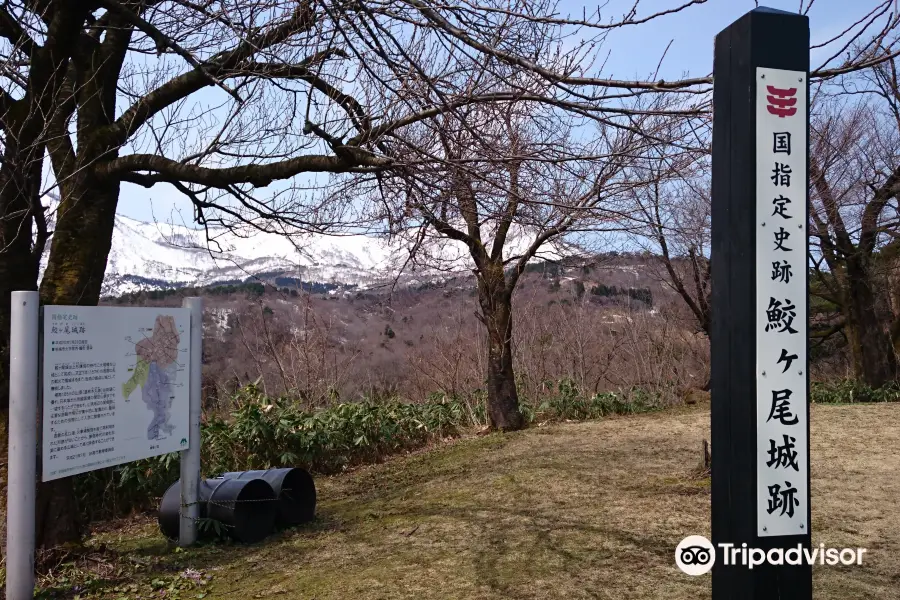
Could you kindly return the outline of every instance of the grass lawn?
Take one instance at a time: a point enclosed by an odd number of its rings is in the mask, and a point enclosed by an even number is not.
[[[674,567],[674,547],[687,534],[709,535],[709,480],[693,477],[702,438],[708,438],[709,408],[698,407],[591,422],[536,427],[521,433],[470,438],[335,477],[317,479],[320,499],[316,524],[269,538],[264,544],[248,547],[220,544],[180,552],[163,540],[151,519],[137,518],[95,535],[90,544],[98,550],[75,567],[57,568],[44,583],[61,585],[92,571],[96,578],[80,598],[291,598],[315,600],[448,599],[580,599],[584,598],[697,600],[710,597],[710,575],[691,578]],[[900,404],[873,405],[815,405],[812,412],[813,543],[868,548],[862,566],[814,566],[816,600],[894,599],[900,594],[900,522],[895,511],[900,494]]]

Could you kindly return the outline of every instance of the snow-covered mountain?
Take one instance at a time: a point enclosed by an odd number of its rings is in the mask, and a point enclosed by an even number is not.
[[[364,289],[390,281],[401,273],[400,282],[407,283],[432,281],[470,270],[472,265],[467,249],[461,243],[441,238],[428,238],[418,250],[415,261],[409,261],[411,244],[407,239],[386,240],[364,235],[333,236],[313,234],[284,235],[272,233],[260,233],[244,236],[225,229],[211,228],[207,231],[176,224],[146,223],[118,214],[103,287],[103,296],[116,296],[141,290],[153,290],[251,281],[256,280],[270,282],[287,278],[302,281],[356,286]],[[514,226],[507,242],[505,256],[512,256],[524,250],[535,235]],[[559,258],[558,247],[548,247],[541,256]]]

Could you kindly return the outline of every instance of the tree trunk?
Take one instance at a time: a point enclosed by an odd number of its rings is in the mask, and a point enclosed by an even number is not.
[[[885,275],[890,316],[891,325],[889,331],[890,339],[894,350],[895,356],[900,356],[900,258],[897,253],[897,243],[893,241],[883,253],[886,267],[886,271]]]
[[[8,445],[9,376],[7,369],[9,357],[10,291],[36,289],[40,257],[47,231],[40,229],[33,247],[33,208],[40,211],[39,193],[41,173],[45,151],[47,122],[56,109],[58,92],[65,78],[69,59],[82,31],[82,24],[95,5],[82,0],[68,0],[39,3],[43,15],[50,18],[42,43],[31,50],[25,96],[11,104],[1,117],[5,145],[0,175],[0,443],[4,456]],[[0,507],[3,513],[1,529],[5,549],[5,492]],[[4,459],[3,482],[5,488],[6,476]]]
[[[8,135],[0,175],[0,304],[0,388],[0,451],[3,459],[0,465],[0,546],[0,553],[5,553],[6,543],[6,510],[7,464],[9,401],[9,351],[11,291],[36,291],[38,271],[38,262],[32,254],[32,233],[31,202],[35,200],[39,192],[40,178],[40,161],[31,153],[20,154],[13,137]]]
[[[845,314],[847,321],[847,332],[857,377],[869,386],[876,389],[896,379],[898,365],[891,338],[878,318],[876,294],[868,265],[863,259],[857,256],[852,256],[846,262],[846,291]]]
[[[512,313],[511,292],[507,290],[503,276],[502,265],[498,265],[499,275],[495,272],[479,276],[479,299],[482,311],[481,319],[487,330],[487,386],[488,390],[487,409],[491,427],[498,430],[509,431],[522,429],[525,425],[524,419],[520,410],[513,366],[512,337]]]
[[[95,306],[99,300],[114,228],[119,186],[118,182],[100,183],[84,175],[62,200],[58,209],[56,226],[52,239],[50,258],[40,288],[42,304]],[[39,484],[36,511],[36,544],[38,548],[49,548],[80,541],[83,531],[72,476]]]
[[[900,267],[900,261],[897,257],[892,257],[888,274],[888,283],[890,292],[891,318],[890,336],[895,355],[900,355],[900,276],[898,276],[898,267]]]

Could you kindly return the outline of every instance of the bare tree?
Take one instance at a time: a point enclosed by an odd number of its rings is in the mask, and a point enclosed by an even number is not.
[[[380,219],[393,224],[393,233],[410,236],[415,264],[437,264],[447,254],[434,251],[446,247],[441,238],[464,250],[477,282],[479,309],[477,316],[487,335],[487,371],[488,413],[492,427],[505,430],[517,429],[525,425],[519,410],[513,363],[513,292],[528,262],[542,253],[559,254],[563,245],[575,249],[580,234],[587,229],[599,230],[619,216],[618,198],[639,183],[627,176],[626,166],[649,144],[657,144],[667,106],[633,107],[619,125],[600,125],[586,141],[580,138],[579,124],[539,105],[521,102],[469,109],[459,121],[448,115],[433,129],[423,126],[416,146],[424,153],[426,148],[438,159],[428,168],[391,177],[358,177],[351,180],[354,191],[367,190]]]
[[[313,307],[309,294],[304,294],[299,303],[284,300],[276,294],[247,302],[243,307],[237,307],[229,317],[229,332],[237,344],[228,344],[231,354],[221,367],[228,371],[252,364],[254,378],[259,378],[266,392],[298,398],[309,409],[316,408],[340,397],[341,391],[345,390],[348,379],[359,372],[350,369],[360,353],[356,343],[343,343],[333,317],[321,314]]]
[[[641,238],[649,241],[649,246],[654,257],[649,263],[660,272],[659,279],[679,295],[690,312],[697,330],[709,336],[711,324],[710,286],[711,282],[710,257],[710,185],[707,155],[684,155],[678,165],[664,159],[639,166],[646,171],[646,177],[652,181],[650,185],[635,190],[633,194],[635,222],[634,231]],[[660,169],[659,164],[665,164],[665,172]]]
[[[48,242],[51,247],[41,285],[43,304],[96,304],[110,247],[119,192],[123,181],[143,186],[170,185],[190,199],[198,223],[290,233],[305,230],[326,231],[352,220],[348,203],[328,204],[307,191],[317,173],[383,170],[396,166],[404,129],[460,107],[514,98],[520,91],[512,85],[475,88],[454,86],[455,81],[472,79],[486,68],[487,54],[470,46],[446,42],[450,37],[423,17],[461,8],[394,3],[325,3],[289,0],[230,0],[223,2],[187,2],[183,0],[11,0],[0,6],[4,78],[0,102],[5,157],[0,170],[0,217],[3,223],[0,255],[2,363],[7,355],[9,291],[36,288],[39,261]],[[38,545],[48,546],[80,537],[70,478],[40,485],[38,496]],[[516,52],[544,44],[537,32],[555,26],[475,7],[488,20],[520,23]],[[57,187],[61,198],[51,233],[40,197],[48,185]],[[49,182],[40,181],[44,156],[49,154],[53,175]],[[2,412],[6,415],[6,376],[4,372]]]
[[[810,195],[811,251],[817,285],[816,295],[840,308],[841,318],[826,330],[818,333],[821,338],[842,330],[847,338],[857,377],[872,387],[879,387],[897,377],[897,361],[884,312],[886,292],[878,273],[884,265],[878,258],[886,243],[897,235],[898,215],[895,198],[900,190],[900,148],[897,123],[891,129],[875,106],[864,102],[853,105],[838,101],[820,103],[814,124],[810,160],[811,191]]]
[[[466,398],[483,385],[484,359],[483,343],[470,317],[471,302],[461,300],[451,313],[442,315],[438,321],[426,324],[423,329],[415,351],[408,359],[414,374],[415,390],[418,397],[426,397],[430,392],[439,391],[455,398]]]
[[[535,402],[549,391],[548,386],[563,378],[571,380],[582,395],[595,394],[604,390],[610,382],[609,375],[622,349],[623,338],[610,334],[610,325],[618,316],[619,311],[594,304],[595,295],[585,290],[583,283],[572,290],[567,290],[548,302],[545,293],[539,295],[536,288],[520,289],[517,297],[515,349],[519,376],[526,395]]]
[[[40,289],[43,304],[95,304],[99,299],[122,182],[145,186],[170,185],[192,201],[197,223],[274,231],[330,230],[353,219],[351,203],[335,204],[305,191],[316,182],[313,174],[413,170],[435,158],[431,145],[410,144],[406,137],[420,125],[443,118],[460,121],[460,110],[485,103],[530,100],[544,102],[601,120],[612,114],[634,119],[623,99],[651,91],[679,90],[698,99],[684,110],[694,113],[705,103],[710,78],[639,82],[586,77],[595,46],[612,28],[631,27],[703,2],[691,0],[670,10],[639,16],[636,8],[613,22],[600,17],[558,18],[551,2],[527,0],[440,4],[425,0],[341,3],[287,0],[6,0],[0,7],[1,66],[0,121],[4,144],[0,180],[0,365],[8,355],[9,291],[36,288],[40,258],[49,242],[50,251]],[[70,478],[40,485],[38,496],[38,545],[47,546],[79,538]],[[489,312],[499,311],[494,328],[503,338],[504,301],[495,257],[481,250]],[[867,48],[826,76],[881,62],[893,46]],[[48,185],[58,187],[61,199],[51,232],[41,198]],[[574,27],[590,32],[584,43],[567,52],[555,52]],[[7,374],[0,380],[3,433],[0,445],[6,444]],[[452,181],[465,181],[462,158],[444,157],[456,166]],[[541,243],[573,227],[564,216]],[[53,180],[42,182],[43,160],[49,154]],[[504,353],[498,353],[496,368],[506,374]]]

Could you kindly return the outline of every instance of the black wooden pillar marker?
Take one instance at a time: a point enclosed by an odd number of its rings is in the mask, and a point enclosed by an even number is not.
[[[812,597],[811,568],[796,549],[799,545],[810,548],[807,247],[809,48],[809,18],[797,14],[762,8],[749,12],[720,33],[715,39],[712,211],[712,541],[717,549],[712,577],[713,600],[808,600]],[[742,565],[743,549],[762,549],[776,564]]]

